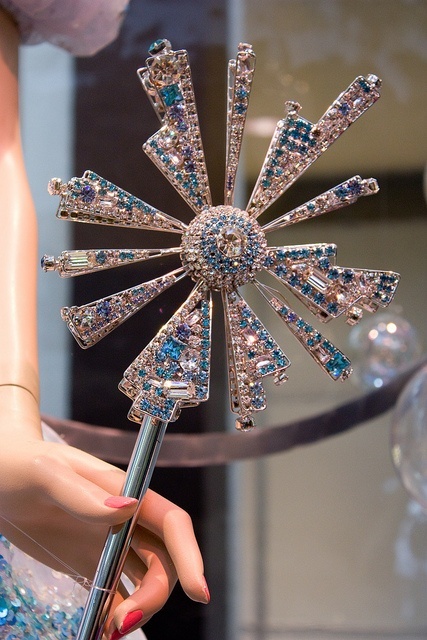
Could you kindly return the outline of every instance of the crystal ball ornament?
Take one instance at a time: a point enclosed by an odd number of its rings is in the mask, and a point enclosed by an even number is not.
[[[408,382],[400,396],[394,410],[392,422],[391,443],[393,462],[407,491],[427,512],[427,366],[425,366]]]
[[[350,330],[349,343],[354,355],[353,359],[354,373],[353,378],[358,385],[365,389],[379,388],[388,382],[421,356],[422,348],[416,330],[408,321],[399,315],[388,312],[379,314],[364,321]]]
[[[332,243],[272,246],[267,242],[269,232],[342,208],[378,191],[377,180],[356,175],[264,225],[258,219],[333,142],[379,98],[380,81],[375,75],[359,76],[343,91],[315,124],[300,116],[300,104],[287,101],[283,118],[279,119],[256,184],[245,209],[236,208],[234,201],[235,184],[255,66],[255,55],[250,44],[240,43],[236,58],[229,62],[224,203],[216,205],[212,202],[187,51],[174,51],[168,39],[154,41],[145,66],[137,71],[141,83],[162,125],[143,146],[144,151],[192,209],[195,218],[187,225],[127,192],[90,170],[64,184],[57,177],[49,183],[49,192],[60,197],[57,217],[64,220],[165,232],[180,236],[178,241],[168,249],[99,249],[65,251],[57,258],[45,255],[41,264],[46,271],[56,270],[63,277],[76,276],[174,254],[178,266],[168,274],[87,304],[62,308],[62,316],[80,346],[88,349],[182,278],[190,277],[195,285],[187,299],[125,371],[119,387],[132,401],[129,418],[140,423],[145,414],[169,422],[177,419],[181,409],[208,400],[211,356],[212,291],[220,291],[224,309],[230,402],[238,429],[246,431],[254,426],[254,414],[267,406],[264,379],[271,376],[276,384],[285,383],[290,362],[284,351],[245,300],[238,287],[252,285],[331,380],[345,380],[352,372],[350,360],[320,331],[294,311],[284,294],[292,294],[323,324],[342,315],[350,325],[359,322],[364,310],[371,312],[387,307],[393,299],[400,276],[395,272],[343,267],[336,265],[337,246]],[[257,278],[266,273],[269,284]]]

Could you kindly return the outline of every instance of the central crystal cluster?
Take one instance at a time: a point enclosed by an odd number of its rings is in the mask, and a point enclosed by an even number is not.
[[[257,272],[263,268],[266,255],[267,244],[265,235],[257,221],[246,212],[231,206],[223,205],[204,209],[201,214],[194,219],[183,234],[181,248],[181,260],[189,276],[196,281],[202,280],[211,289],[218,290],[222,289],[231,290],[252,280]]]

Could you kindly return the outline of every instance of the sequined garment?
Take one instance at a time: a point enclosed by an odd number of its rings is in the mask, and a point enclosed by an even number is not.
[[[87,592],[67,576],[48,568],[25,554],[0,535],[0,637],[4,640],[62,640],[75,638]]]

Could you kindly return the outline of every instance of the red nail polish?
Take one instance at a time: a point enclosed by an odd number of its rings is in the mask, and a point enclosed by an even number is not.
[[[123,639],[123,634],[118,630],[116,629],[112,634],[110,637],[110,640],[120,640],[122,637]]]
[[[105,505],[112,508],[122,508],[131,505],[135,504],[138,500],[136,498],[121,496],[109,496],[104,502]]]
[[[121,634],[124,635],[129,632],[132,628],[142,620],[143,616],[143,612],[140,610],[136,610],[128,613],[125,617],[119,629]]]
[[[207,605],[209,603],[211,598],[208,586],[206,581],[205,579],[205,583],[203,589],[204,592],[206,597],[206,601]]]

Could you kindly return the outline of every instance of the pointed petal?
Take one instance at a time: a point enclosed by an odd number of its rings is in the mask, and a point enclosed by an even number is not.
[[[187,300],[127,369],[119,386],[120,390],[133,400],[128,418],[139,423],[145,413],[166,421],[172,421],[176,419],[181,408],[188,406],[194,406],[208,399],[211,343],[211,306],[210,294],[207,288],[197,284]]]
[[[195,212],[199,213],[203,207],[211,205],[211,198],[196,106],[187,51],[172,51],[169,46],[146,60],[147,66],[137,71],[143,85],[163,125],[143,146],[145,152]]]
[[[346,380],[352,372],[350,360],[336,347],[319,332],[306,322],[290,308],[287,302],[277,291],[258,282],[254,282],[255,285],[277,314],[290,330],[310,355],[325,372],[334,380]]]
[[[365,196],[372,195],[378,192],[379,188],[377,181],[374,178],[364,179],[357,175],[325,192],[311,200],[261,227],[265,233],[277,230],[301,221],[325,214],[349,205],[355,203],[360,196]]]
[[[290,361],[252,310],[237,291],[227,293],[223,291],[228,359],[229,381],[231,400],[231,410],[239,415],[240,420],[244,421],[248,419],[252,413],[265,409],[266,401],[264,389],[261,380],[266,376],[275,375],[277,383],[286,380],[285,369],[290,365]]]
[[[146,261],[153,258],[162,257],[168,255],[179,254],[180,247],[167,249],[107,249],[73,250],[65,251],[57,258],[45,255],[42,259],[42,268],[46,271],[57,271],[61,277],[71,277],[80,275],[84,275],[95,272],[134,263]]]
[[[336,245],[318,244],[320,245],[303,245],[291,247],[270,248],[265,262],[269,272],[284,283],[310,310],[324,322],[346,313],[349,324],[354,324],[360,320],[363,308],[373,313],[380,307],[387,307],[393,299],[400,278],[399,274],[389,271],[378,271],[340,267],[335,265]]]
[[[245,125],[248,106],[255,66],[255,55],[250,44],[240,44],[236,60],[229,60],[228,75],[228,96],[227,119],[226,160],[226,173],[224,195],[226,205],[233,205],[235,181],[241,149],[243,130]]]
[[[161,293],[186,275],[181,268],[170,273],[120,292],[81,306],[64,307],[61,311],[61,315],[79,345],[83,348],[88,348],[94,345],[150,302]]]
[[[301,106],[297,103],[287,102],[287,116],[278,123],[258,179],[246,210],[257,217],[290,187],[293,183],[336,139],[380,97],[378,89],[380,82],[376,76],[365,77],[360,76],[338,97],[315,125],[297,114]]]
[[[60,195],[60,203],[56,214],[58,218],[81,222],[94,223],[106,225],[182,233],[186,228],[185,224],[151,206],[91,171],[86,171],[81,178],[72,178],[67,184],[63,184],[57,179],[53,179],[49,184],[49,194],[54,195]]]

